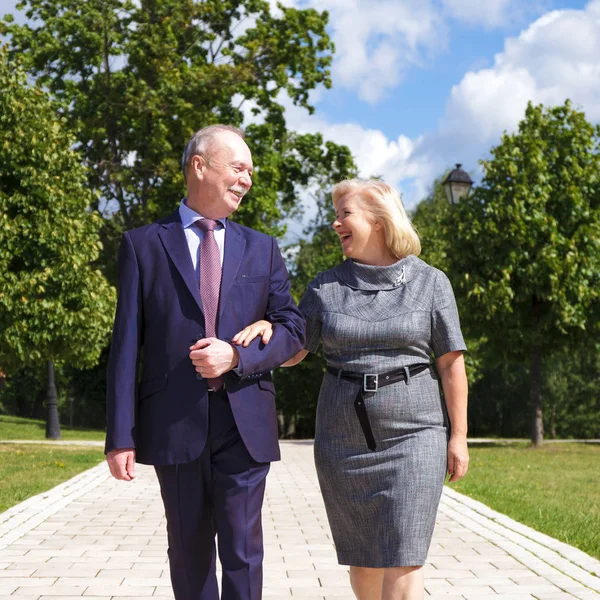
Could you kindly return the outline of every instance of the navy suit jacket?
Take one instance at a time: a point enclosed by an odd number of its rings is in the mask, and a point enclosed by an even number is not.
[[[206,381],[196,372],[189,356],[190,346],[205,335],[204,316],[198,287],[182,223],[177,209],[167,219],[124,233],[119,252],[119,295],[107,372],[107,425],[106,452],[120,448],[135,448],[137,462],[157,465],[176,464],[196,460],[206,444],[208,423],[208,394]],[[273,322],[273,337],[267,346],[257,338],[246,349],[238,346],[239,366],[225,375],[226,387],[235,421],[247,449],[256,461],[267,462],[279,459],[275,397],[270,371],[299,351],[304,345],[305,323],[289,292],[289,277],[275,240],[269,236],[228,221],[225,235],[223,267],[217,330],[219,339],[229,340],[244,327],[260,319]]]

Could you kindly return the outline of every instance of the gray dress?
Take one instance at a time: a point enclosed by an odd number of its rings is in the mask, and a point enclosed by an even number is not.
[[[446,470],[448,429],[446,412],[435,375],[430,367],[405,381],[388,385],[366,399],[366,406],[377,447],[375,451],[369,451],[353,405],[360,384],[325,372],[318,401],[315,441],[315,460],[320,484],[340,564],[377,568],[424,565],[430,543]],[[446,275],[412,255],[388,267],[367,266],[348,260],[328,271],[320,273],[310,284],[299,305],[307,320],[307,350],[315,353],[322,339],[326,365],[339,369],[363,373],[382,373],[406,366],[430,362],[432,353],[438,357],[450,351],[465,350],[453,293]]]

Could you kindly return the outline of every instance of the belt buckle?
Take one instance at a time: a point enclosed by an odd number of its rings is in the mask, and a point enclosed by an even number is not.
[[[378,374],[373,374],[367,373],[363,375],[363,392],[378,392]]]

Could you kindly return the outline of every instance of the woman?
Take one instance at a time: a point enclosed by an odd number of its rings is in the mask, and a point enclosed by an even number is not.
[[[358,600],[411,600],[424,598],[423,566],[430,544],[446,471],[452,483],[467,473],[467,384],[462,353],[465,348],[450,282],[442,272],[419,260],[420,243],[395,190],[383,182],[350,180],[338,184],[332,192],[336,218],[333,223],[347,260],[326,272],[320,273],[310,284],[299,305],[307,320],[307,341],[304,349],[283,366],[293,366],[322,343],[327,367],[319,396],[314,447],[316,468],[340,564],[350,565],[350,581]],[[239,333],[233,341],[247,344],[256,334],[268,338],[270,325],[260,322]],[[438,383],[429,361],[433,353],[446,400],[441,399]]]

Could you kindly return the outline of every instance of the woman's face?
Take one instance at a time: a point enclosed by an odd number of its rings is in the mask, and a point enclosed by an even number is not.
[[[374,222],[370,214],[361,207],[360,201],[356,194],[343,197],[338,201],[335,213],[337,217],[331,225],[339,236],[344,256],[369,264],[374,253],[379,251],[383,240],[383,231],[380,223]]]

